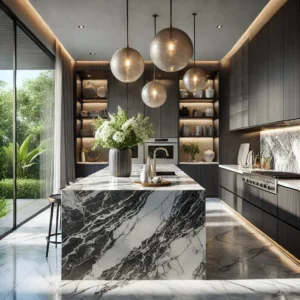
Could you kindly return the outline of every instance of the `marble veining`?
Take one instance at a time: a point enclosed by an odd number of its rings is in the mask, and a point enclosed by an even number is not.
[[[262,131],[260,135],[260,143],[261,153],[262,157],[271,157],[274,170],[291,172],[300,173],[300,127],[294,127],[290,129],[288,128],[278,130]]]
[[[205,279],[205,273],[206,243],[205,220],[205,190],[186,175],[174,166],[172,169],[176,171],[177,179],[173,179],[172,189],[161,189],[157,188],[137,189],[132,183],[132,178],[118,179],[118,184],[106,185],[112,178],[101,185],[102,179],[106,176],[106,170],[98,172],[79,182],[76,188],[63,190],[62,201],[62,231],[63,235],[62,256],[62,279],[103,280],[138,280]],[[178,185],[180,179],[190,182],[195,190],[190,190],[188,185],[184,191],[184,184]],[[100,178],[93,190],[91,179]],[[87,190],[85,184],[91,187]],[[138,172],[139,168],[133,168]],[[124,191],[121,187],[127,187]]]

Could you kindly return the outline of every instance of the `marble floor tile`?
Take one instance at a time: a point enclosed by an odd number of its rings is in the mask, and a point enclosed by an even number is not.
[[[61,281],[61,248],[50,245],[49,258],[45,259],[46,242],[45,238],[48,228],[49,210],[42,213],[19,229],[0,241],[0,300],[31,300],[40,299],[44,300],[77,299],[98,299],[143,300],[147,299],[164,300],[228,299],[285,299],[289,300],[300,299],[300,270],[295,264],[280,254],[276,248],[253,229],[248,227],[220,202],[216,199],[209,199],[207,203],[207,275],[209,280],[190,281],[186,280],[176,281],[97,281],[90,280],[80,281]]]

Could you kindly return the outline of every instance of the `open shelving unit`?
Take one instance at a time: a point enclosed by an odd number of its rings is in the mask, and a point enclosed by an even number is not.
[[[192,93],[188,93],[188,98],[179,98],[179,109],[183,106],[187,107],[189,111],[189,116],[179,116],[179,164],[192,164],[194,163],[189,162],[189,156],[185,153],[184,153],[182,148],[184,143],[191,142],[199,142],[201,149],[201,153],[195,157],[197,161],[194,164],[217,164],[219,155],[219,85],[219,73],[215,74],[210,76],[207,83],[206,88],[210,86],[215,90],[214,98],[195,98]],[[213,126],[213,135],[199,136],[195,136],[195,129],[196,125]],[[213,163],[207,163],[203,162],[203,152],[209,149],[213,150],[216,155]],[[214,115],[209,117],[204,115],[193,117],[191,112],[195,109],[204,112],[208,108],[214,108]],[[190,136],[181,136],[181,129],[184,123],[189,127]],[[183,77],[183,73],[179,78],[179,89],[183,89],[184,87],[182,79]]]
[[[97,149],[97,153],[92,153],[91,147],[92,148],[94,141],[94,121],[99,117],[93,116],[83,116],[79,113],[83,111],[88,112],[99,112],[102,110],[108,110],[108,77],[109,73],[106,71],[78,71],[76,74],[76,108],[75,112],[76,128],[76,165],[99,165],[108,163],[108,149]],[[86,99],[83,95],[83,89],[88,82],[95,88],[95,96]],[[105,97],[97,97],[97,89],[100,87],[104,87],[106,91]]]

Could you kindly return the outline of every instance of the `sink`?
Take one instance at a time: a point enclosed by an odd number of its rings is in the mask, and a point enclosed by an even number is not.
[[[157,171],[156,174],[158,176],[176,176],[175,172],[173,171]]]

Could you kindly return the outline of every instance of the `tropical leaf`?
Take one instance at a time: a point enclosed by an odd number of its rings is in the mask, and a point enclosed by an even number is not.
[[[26,169],[36,164],[37,163],[32,163],[22,166],[22,168],[25,172],[25,168]]]
[[[39,152],[33,156],[29,162],[30,163],[35,160],[38,156],[47,151],[47,149],[43,150],[39,149]]]
[[[24,141],[21,146],[19,152],[19,158],[22,162],[25,159],[28,154],[29,145],[32,137],[30,134]]]

